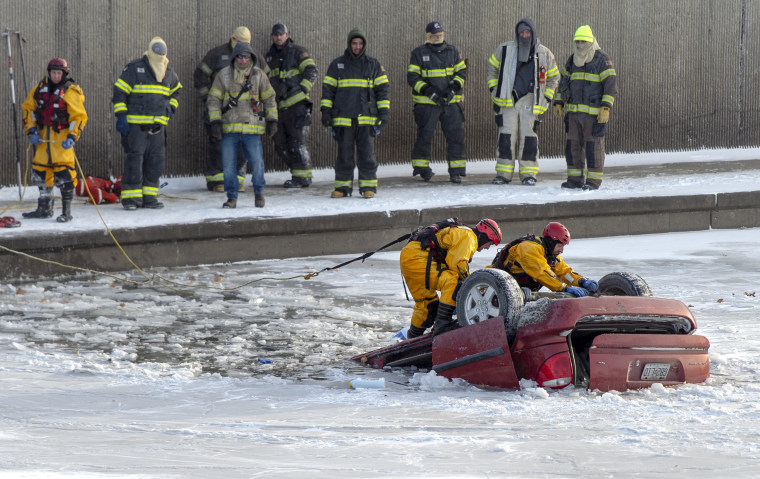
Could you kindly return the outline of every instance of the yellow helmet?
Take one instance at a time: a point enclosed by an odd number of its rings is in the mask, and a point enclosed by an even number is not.
[[[594,41],[594,37],[590,25],[583,25],[576,30],[574,37],[574,41],[583,41],[591,43]]]

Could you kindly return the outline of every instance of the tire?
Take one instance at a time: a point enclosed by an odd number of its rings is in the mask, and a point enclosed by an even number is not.
[[[503,316],[507,325],[518,316],[523,306],[523,295],[517,282],[512,276],[502,270],[488,268],[475,271],[464,281],[456,297],[456,309],[459,326],[468,326],[498,316]]]
[[[622,272],[614,272],[606,275],[599,280],[599,285],[598,294],[602,295],[621,296],[652,296],[651,290],[645,281],[638,275],[632,273]]]

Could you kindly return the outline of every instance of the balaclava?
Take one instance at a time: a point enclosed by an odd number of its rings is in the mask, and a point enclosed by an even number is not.
[[[530,18],[524,18],[518,22],[515,28],[516,40],[518,47],[518,62],[527,62],[537,42],[535,28],[533,22]],[[519,34],[528,29],[531,33],[530,38],[521,38]]]
[[[164,78],[169,61],[167,57],[167,47],[164,41],[160,37],[156,36],[151,41],[145,54],[154,73],[157,80],[161,82]]]
[[[585,25],[580,27],[575,31],[573,49],[574,50],[573,59],[575,66],[582,67],[594,58],[596,50],[601,49],[595,38],[589,25]],[[575,41],[582,41],[586,42],[579,45]]]
[[[245,42],[238,42],[233,50],[231,62],[233,66],[233,79],[237,84],[244,85],[248,76],[249,76],[257,60],[249,43]],[[235,58],[241,54],[247,54],[251,60],[243,66],[239,65]]]

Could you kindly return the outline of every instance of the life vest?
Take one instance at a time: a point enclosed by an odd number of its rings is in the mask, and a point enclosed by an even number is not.
[[[538,291],[542,285],[532,277],[525,272],[517,273],[510,271],[514,265],[521,266],[516,262],[506,262],[511,248],[525,241],[532,241],[545,247],[545,257],[548,265],[553,270],[557,262],[557,255],[547,254],[545,246],[540,238],[538,238],[533,234],[528,234],[512,241],[499,250],[493,260],[491,266],[494,268],[503,270],[513,276],[521,287],[527,287],[534,291]]]
[[[429,249],[431,257],[438,263],[444,263],[446,257],[447,251],[440,246],[436,233],[445,228],[453,226],[465,226],[458,218],[449,218],[426,227],[420,227],[410,235],[410,241],[419,241],[422,250]]]
[[[39,125],[50,127],[58,132],[69,127],[69,115],[64,97],[66,89],[66,83],[73,81],[67,78],[51,92],[50,89],[51,85],[47,80],[39,83],[34,93],[34,98],[37,108],[34,113],[35,118],[35,122]]]

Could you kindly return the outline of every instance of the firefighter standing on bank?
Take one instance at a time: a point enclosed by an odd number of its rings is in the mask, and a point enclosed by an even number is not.
[[[228,42],[210,49],[195,70],[194,75],[194,85],[199,95],[203,105],[204,115],[204,125],[208,140],[204,173],[206,178],[207,189],[223,193],[224,189],[223,169],[220,142],[212,135],[206,102],[209,90],[218,72],[229,65],[232,59],[232,51],[238,42],[250,43],[251,37],[249,29],[244,26],[239,26],[233,32]],[[239,191],[245,191],[244,182],[247,163],[243,155],[238,155],[237,160]]]
[[[495,120],[498,127],[498,157],[496,165],[496,177],[492,180],[492,184],[507,184],[512,181],[514,172],[514,161],[518,159],[519,177],[522,183],[529,186],[535,185],[539,169],[537,158],[539,154],[537,132],[541,116],[546,112],[554,97],[560,77],[554,56],[550,50],[539,42],[534,22],[529,18],[523,18],[515,25],[515,39],[499,45],[489,59],[487,77],[495,114]]]
[[[564,262],[560,255],[571,239],[569,230],[559,222],[549,222],[545,228],[540,239],[533,235],[527,235],[512,242],[499,251],[493,261],[492,267],[506,271],[515,278],[521,288],[527,288],[534,292],[539,291],[542,286],[554,292],[567,292],[579,298],[598,291],[598,283],[577,273],[568,265]]]
[[[134,210],[141,208],[156,209],[163,208],[163,204],[157,200],[160,176],[165,163],[166,129],[170,119],[178,107],[178,97],[182,86],[173,70],[168,67],[167,46],[160,37],[154,37],[149,44],[148,49],[141,58],[135,59],[127,65],[114,85],[112,102],[116,118],[116,129],[122,136],[122,145],[127,154],[122,177],[121,203],[125,210]]]
[[[329,128],[338,144],[338,154],[335,166],[335,183],[331,198],[341,198],[350,196],[353,190],[353,174],[355,159],[359,172],[359,190],[364,198],[374,198],[377,188],[377,163],[374,153],[374,139],[385,125],[390,111],[389,82],[385,70],[378,60],[366,54],[367,40],[362,28],[354,28],[348,35],[347,48],[343,55],[332,61],[324,79],[320,105],[322,125]]]
[[[211,121],[212,134],[220,141],[221,145],[224,175],[224,184],[227,200],[222,206],[226,208],[236,208],[237,204],[239,183],[237,179],[236,158],[238,147],[242,146],[245,157],[252,169],[252,183],[254,191],[254,206],[260,208],[266,206],[263,192],[265,185],[265,169],[261,136],[266,133],[270,138],[276,133],[278,116],[275,94],[265,73],[261,68],[262,62],[248,43],[239,42],[235,47],[230,65],[220,71],[216,77],[208,95],[207,102],[208,114]]]
[[[435,175],[429,165],[432,138],[439,122],[447,142],[448,171],[451,183],[461,183],[461,177],[466,175],[465,146],[463,124],[465,120],[462,104],[462,94],[467,72],[466,64],[455,47],[445,42],[443,29],[439,22],[433,21],[426,26],[426,43],[412,51],[407,74],[407,81],[412,88],[414,107],[414,117],[417,128],[417,137],[412,153],[413,176],[420,175],[425,182],[429,181]]]
[[[82,90],[69,75],[69,64],[64,58],[53,58],[47,65],[47,75],[28,95],[22,105],[22,111],[25,131],[34,149],[31,177],[32,184],[38,186],[40,195],[37,210],[21,214],[26,218],[49,218],[53,216],[54,208],[53,185],[60,189],[62,201],[62,213],[57,219],[58,223],[72,220],[71,205],[77,180],[75,161],[74,144],[80,137],[88,119],[84,106],[85,98]]]
[[[597,190],[602,183],[605,157],[605,146],[604,137],[617,90],[617,77],[612,61],[601,49],[589,26],[585,25],[578,28],[574,36],[574,52],[567,61],[563,69],[558,93],[554,106],[555,117],[562,117],[563,105],[566,111],[565,120],[567,136],[567,142],[565,150],[567,167],[567,181],[562,183],[560,187],[572,189]],[[587,170],[584,183],[584,166]]]
[[[490,219],[483,219],[478,222],[474,230],[450,219],[423,229],[413,234],[410,240],[400,253],[400,268],[408,289],[415,302],[410,325],[407,335],[408,339],[421,336],[428,327],[433,326],[433,334],[444,332],[455,327],[452,317],[456,307],[456,294],[458,285],[469,275],[469,263],[474,253],[498,245],[501,240],[501,231],[497,223]],[[441,292],[440,299],[437,292]]]
[[[273,138],[276,151],[290,170],[292,178],[284,182],[284,188],[297,188],[308,187],[312,181],[312,170],[309,152],[307,147],[309,128],[311,124],[312,103],[308,97],[318,74],[315,61],[304,48],[293,43],[286,25],[279,23],[273,26],[270,37],[273,43],[266,56],[267,69],[271,85],[275,92],[278,109],[278,130]]]

